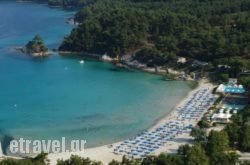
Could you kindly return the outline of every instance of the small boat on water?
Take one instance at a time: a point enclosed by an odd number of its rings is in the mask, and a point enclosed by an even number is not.
[[[84,64],[84,60],[80,60],[79,62],[80,64]]]

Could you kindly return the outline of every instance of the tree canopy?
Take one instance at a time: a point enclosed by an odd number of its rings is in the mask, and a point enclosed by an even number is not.
[[[112,55],[122,55],[131,50],[139,48],[150,44],[164,55],[173,54],[179,56],[189,57],[205,61],[211,61],[221,59],[229,59],[233,57],[250,58],[250,37],[249,33],[250,25],[250,2],[247,0],[241,0],[235,1],[225,0],[209,1],[205,0],[201,1],[192,0],[166,1],[134,0],[119,0],[115,1],[105,0],[97,0],[84,8],[75,15],[75,20],[82,24],[78,27],[73,29],[70,35],[66,37],[59,50],[82,51],[101,53],[108,53]]]
[[[225,130],[228,135],[230,142],[230,146],[238,149],[245,152],[250,152],[250,107],[248,106],[240,113],[234,116],[233,117],[233,122],[229,124],[225,127]]]
[[[25,47],[26,47],[26,49],[27,53],[31,53],[29,54],[36,53],[45,53],[49,50],[48,49],[44,44],[44,42],[42,38],[40,37],[42,36],[36,35],[35,35],[33,39],[27,43]]]

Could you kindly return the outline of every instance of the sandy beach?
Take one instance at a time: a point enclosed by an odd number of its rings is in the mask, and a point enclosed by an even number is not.
[[[123,155],[121,154],[114,153],[114,151],[115,147],[119,148],[122,142],[118,142],[111,145],[106,145],[98,147],[85,149],[85,151],[81,153],[77,152],[65,153],[60,153],[56,154],[51,152],[48,156],[51,165],[56,165],[57,160],[60,159],[66,160],[66,159],[70,158],[71,155],[78,155],[82,157],[88,157],[93,160],[100,161],[105,165],[112,161],[113,159],[116,160],[121,161]],[[196,125],[199,120],[203,115],[206,111],[208,109],[204,109],[199,115],[194,117],[195,118],[186,118],[186,116],[185,116],[180,119],[180,110],[186,103],[191,97],[201,90],[204,89],[208,90],[210,94],[214,86],[210,83],[206,83],[202,81],[203,82],[200,82],[197,88],[189,92],[187,96],[183,98],[169,114],[163,118],[147,131],[153,131],[166,123],[180,121],[183,126],[194,125],[192,126]],[[161,153],[176,153],[179,146],[183,144],[192,144],[192,140],[193,138],[188,134],[190,134],[190,130],[188,131],[183,131],[180,133],[175,134],[173,140],[169,141],[161,146],[152,153],[151,152],[151,156],[153,154],[157,155]]]

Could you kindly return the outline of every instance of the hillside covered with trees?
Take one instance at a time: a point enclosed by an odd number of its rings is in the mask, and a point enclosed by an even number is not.
[[[163,56],[174,55],[188,57],[198,59],[204,61],[209,61],[220,60],[238,57],[248,59],[250,58],[250,2],[246,0],[230,1],[232,0],[221,0],[211,1],[207,0],[199,1],[195,0],[163,1],[137,0],[119,0],[115,1],[105,0],[97,0],[96,2],[85,7],[81,11],[76,14],[75,19],[82,24],[77,28],[72,30],[71,34],[66,37],[59,50],[82,51],[101,53],[107,53],[111,55],[122,55],[131,50],[143,47],[152,47],[160,51]]]

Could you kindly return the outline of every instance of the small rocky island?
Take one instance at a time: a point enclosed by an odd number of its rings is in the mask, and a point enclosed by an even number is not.
[[[35,35],[33,39],[26,44],[24,48],[22,48],[22,52],[26,53],[34,57],[44,57],[49,55],[49,53],[48,49],[45,45],[43,40],[41,36],[37,35]]]

